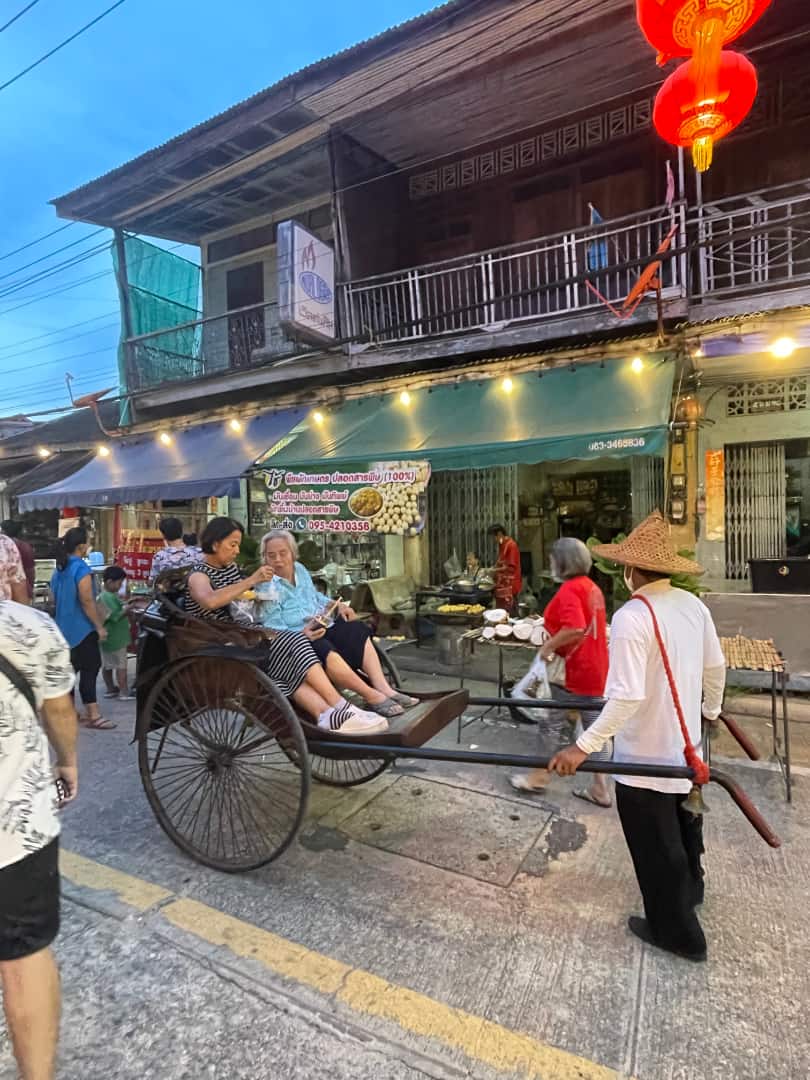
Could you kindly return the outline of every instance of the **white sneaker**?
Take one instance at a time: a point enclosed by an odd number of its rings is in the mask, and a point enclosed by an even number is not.
[[[349,703],[345,702],[324,711],[318,718],[318,727],[345,735],[369,735],[385,733],[388,729],[388,721],[376,714],[364,711]]]

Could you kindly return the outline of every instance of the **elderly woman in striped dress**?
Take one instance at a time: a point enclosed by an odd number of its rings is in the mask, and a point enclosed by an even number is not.
[[[305,636],[298,632],[283,631],[268,634],[268,656],[263,669],[281,691],[313,719],[319,727],[346,735],[379,734],[388,729],[387,721],[378,715],[357,708],[338,693]],[[240,523],[228,517],[217,517],[208,523],[200,539],[202,557],[189,574],[186,610],[190,615],[205,619],[232,621],[231,606],[244,591],[272,578],[272,571],[264,566],[245,579],[236,563],[244,530]]]

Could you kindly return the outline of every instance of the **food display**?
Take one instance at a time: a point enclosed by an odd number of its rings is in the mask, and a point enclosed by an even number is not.
[[[495,635],[497,639],[504,640],[510,638],[512,635],[512,626],[508,623],[501,623],[495,626]]]
[[[533,630],[533,626],[531,622],[527,620],[522,620],[515,623],[513,627],[513,633],[515,638],[520,641],[529,641]]]
[[[482,635],[483,640],[491,641],[495,638],[496,634],[496,628],[493,626],[486,626],[482,631]]]
[[[373,487],[362,487],[350,495],[348,506],[352,513],[361,518],[370,518],[379,513],[383,506],[384,502],[383,496],[379,490]]]
[[[494,626],[499,624],[508,623],[509,618],[508,613],[505,609],[492,609],[485,612],[484,615],[485,622],[489,625]]]
[[[475,616],[483,614],[485,610],[483,606],[479,604],[458,604],[444,603],[436,609],[438,614],[445,614],[468,615]]]

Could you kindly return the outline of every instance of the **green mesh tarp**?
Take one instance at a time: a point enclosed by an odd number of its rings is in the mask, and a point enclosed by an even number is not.
[[[175,330],[171,329],[200,319],[200,268],[192,262],[134,236],[126,235],[124,241],[126,268],[126,298],[122,294],[122,338],[119,347],[119,376],[122,404],[122,423],[128,422],[128,393],[174,380],[193,378],[202,373],[201,327],[197,326]],[[125,349],[123,307],[126,299],[129,305],[132,337],[163,331]],[[120,295],[122,284],[117,247],[113,244],[113,258]]]

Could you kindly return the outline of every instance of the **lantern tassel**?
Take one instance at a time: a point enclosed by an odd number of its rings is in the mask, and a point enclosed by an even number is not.
[[[695,139],[692,148],[692,157],[694,165],[698,172],[702,173],[708,170],[711,165],[713,157],[713,138],[709,135],[704,135]]]

